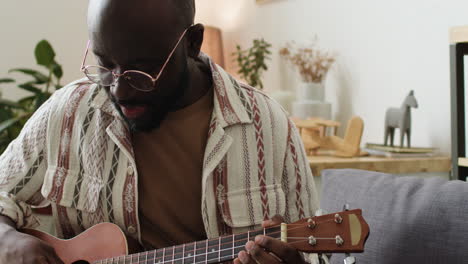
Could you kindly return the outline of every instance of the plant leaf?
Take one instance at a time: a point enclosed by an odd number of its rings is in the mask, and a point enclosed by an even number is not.
[[[60,65],[54,61],[53,65],[51,66],[52,70],[53,73],[56,78],[58,79],[62,78],[63,74],[63,70],[61,65]]]
[[[8,100],[0,98],[0,106],[6,106],[14,108],[22,108],[22,106],[15,102]]]
[[[42,94],[42,90],[41,89],[36,87],[31,83],[27,82],[29,83],[24,83],[17,86],[25,90],[29,91],[38,95],[38,94]]]
[[[49,78],[45,75],[40,72],[37,71],[32,69],[20,68],[17,68],[9,70],[9,73],[14,72],[19,72],[28,75],[32,76],[36,81],[35,84],[43,84],[47,82]]]
[[[2,78],[1,80],[0,78],[0,83],[11,83],[15,82],[15,80],[10,78]]]
[[[33,96],[26,97],[19,100],[18,103],[27,111],[33,111],[34,101],[36,97],[36,95],[31,95]]]
[[[10,110],[12,109],[2,108],[0,108],[0,122],[2,122],[6,120],[10,119],[14,117],[14,113]]]
[[[56,55],[52,47],[48,41],[46,40],[42,40],[36,45],[35,50],[35,55],[37,63],[37,64],[42,65],[49,68],[54,62],[55,55]]]
[[[47,100],[50,95],[43,93],[39,94],[37,94],[36,98],[36,102],[34,111],[35,111]]]
[[[16,123],[22,118],[18,117],[15,117],[10,119],[9,119],[1,123],[0,124],[0,133],[1,133]]]

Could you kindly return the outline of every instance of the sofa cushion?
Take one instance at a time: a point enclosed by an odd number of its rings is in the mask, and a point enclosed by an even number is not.
[[[322,172],[322,187],[321,208],[329,212],[341,211],[345,203],[349,204],[351,209],[358,208],[363,209],[363,216],[370,226],[370,234],[365,246],[364,253],[353,254],[356,258],[356,264],[419,263],[468,263],[468,183],[460,181],[448,181],[438,177],[427,178],[413,177],[406,177],[368,171],[347,169],[327,170]],[[343,263],[344,254],[334,254],[330,263]]]

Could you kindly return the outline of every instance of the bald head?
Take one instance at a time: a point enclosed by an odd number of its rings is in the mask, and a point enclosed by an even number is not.
[[[189,81],[190,75],[197,61],[203,39],[203,25],[198,24],[193,26],[195,11],[194,0],[139,0],[135,1],[123,0],[90,0],[88,11],[88,26],[92,50],[96,57],[99,64],[115,72],[120,73],[130,70],[136,70],[144,72],[154,77],[157,76],[169,55],[172,54],[168,63],[157,83],[157,88],[151,93],[139,93],[120,78],[118,82],[113,85],[113,89],[107,88],[112,98],[118,103],[129,105],[146,105],[149,110],[139,120],[135,120],[135,124],[150,124],[157,123],[156,119],[161,119],[161,114],[173,109],[190,85]]]
[[[195,4],[194,0],[143,0],[137,1],[115,0],[90,0],[89,7],[88,19],[98,16],[100,12],[106,11],[107,8],[111,8],[118,9],[119,7],[123,10],[131,11],[133,10],[154,12],[158,10],[158,5],[165,4],[170,4],[174,8],[172,16],[178,17],[181,23],[187,26],[193,24],[195,15]]]
[[[113,24],[118,21],[124,20],[129,23],[144,25],[144,26],[161,25],[173,28],[186,28],[194,23],[195,9],[195,5],[194,0],[140,0],[136,1],[120,0],[90,0],[88,11],[88,25],[91,30],[95,30],[99,26],[105,26],[108,22]]]

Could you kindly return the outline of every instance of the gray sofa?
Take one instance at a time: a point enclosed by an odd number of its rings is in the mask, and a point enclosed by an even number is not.
[[[322,172],[321,208],[330,213],[342,210],[343,204],[348,203],[351,209],[358,208],[363,209],[363,215],[370,227],[370,234],[365,246],[365,253],[353,254],[357,264],[425,263],[468,263],[468,183],[460,181],[448,181],[438,177],[428,178],[406,177],[368,171],[345,169],[338,170],[327,170]],[[334,254],[331,259],[331,263],[343,263],[344,256],[340,254]]]

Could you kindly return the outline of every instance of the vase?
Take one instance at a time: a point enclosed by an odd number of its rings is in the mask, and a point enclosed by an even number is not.
[[[295,98],[293,92],[284,90],[279,90],[269,93],[269,96],[279,103],[287,113],[291,113],[292,104]]]
[[[302,82],[298,87],[296,94],[297,94],[296,99],[293,103],[292,108],[292,116],[302,119],[313,118],[331,119],[331,104],[324,101],[325,97],[325,88],[323,83],[310,83]]]

